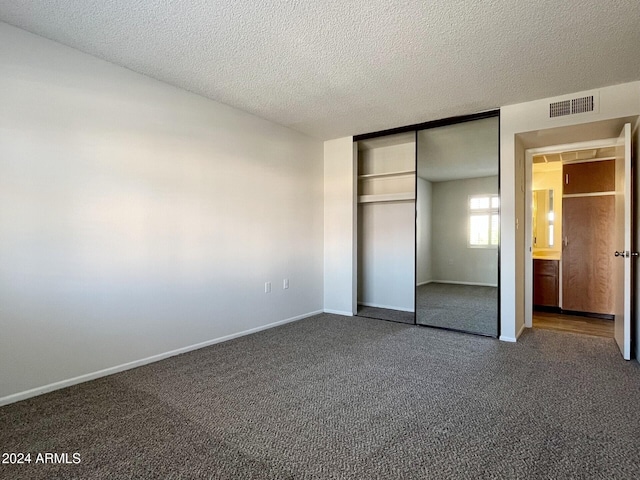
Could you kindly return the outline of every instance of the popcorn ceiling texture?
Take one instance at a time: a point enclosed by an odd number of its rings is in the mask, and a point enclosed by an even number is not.
[[[98,0],[84,1],[62,0],[0,0],[0,20],[136,71],[324,140],[495,108],[504,105],[640,79],[640,7],[637,0],[541,0],[537,1],[453,0],[439,2],[363,0],[286,1],[258,0],[248,2],[196,0]]]

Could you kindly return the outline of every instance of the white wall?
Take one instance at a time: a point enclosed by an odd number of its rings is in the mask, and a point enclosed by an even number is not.
[[[433,280],[437,282],[446,282],[498,286],[498,248],[468,248],[468,199],[469,195],[498,194],[498,176],[493,176],[461,180],[433,182],[432,227],[432,264]]]
[[[416,144],[412,134],[409,141],[407,141],[407,135],[403,134],[400,136],[380,137],[381,142],[388,141],[390,144],[383,143],[380,147],[374,144],[377,139],[360,142],[368,145],[361,146],[358,161],[359,166],[358,171],[358,175],[404,171],[414,171],[416,166]],[[410,178],[399,179],[391,178],[375,178],[374,182],[386,181],[390,182],[389,188],[406,188],[409,184],[413,189],[414,179]],[[378,193],[385,193],[384,189]],[[395,141],[402,143],[391,143]]]
[[[323,186],[322,143],[268,122],[0,23],[0,324],[0,404],[113,371],[186,348],[323,310]],[[273,292],[264,294],[264,282],[272,281]],[[290,289],[282,290],[283,278],[290,279]]]
[[[356,205],[356,172],[357,152],[352,136],[324,142],[324,310],[328,312],[349,315],[356,313],[356,278],[357,274],[356,225],[357,210]]]
[[[415,204],[412,200],[403,202],[388,202],[361,204],[358,210],[358,249],[359,257],[358,280],[358,303],[369,306],[414,312],[415,280]]]
[[[415,282],[415,261],[416,243],[415,238],[416,216],[416,207],[413,201],[361,203],[358,207],[358,221],[357,240],[358,262],[357,303],[364,305],[406,311],[414,311]],[[375,140],[359,145],[357,174],[361,175],[405,171],[415,171],[416,159],[416,146],[414,136],[402,135],[398,137],[383,137],[379,139],[383,144],[378,146]],[[415,177],[411,175],[400,176],[361,178],[358,187],[358,196],[402,193],[415,193]]]
[[[416,243],[417,251],[416,260],[417,264],[416,266],[417,284],[419,285],[430,282],[433,278],[432,271],[432,256],[431,252],[432,246],[432,182],[419,177],[417,179],[417,191],[416,208],[417,212],[416,225]]]
[[[552,135],[552,129],[574,125],[585,124],[619,118],[632,117],[640,114],[640,81],[602,88],[595,91],[599,98],[599,111],[549,119],[549,102],[556,99],[543,99],[530,102],[502,107],[500,119],[501,154],[500,184],[501,200],[501,261],[500,265],[501,283],[500,309],[501,313],[501,339],[514,341],[524,327],[524,195],[525,191],[524,174],[524,149],[536,146],[550,145],[584,140],[586,139],[566,139],[562,141]],[[528,132],[534,132],[527,138],[535,138],[537,143],[533,145],[525,144],[518,136]],[[593,91],[575,93],[571,97],[577,97],[593,93]]]

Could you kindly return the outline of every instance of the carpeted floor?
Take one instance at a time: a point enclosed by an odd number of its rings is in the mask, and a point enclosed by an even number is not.
[[[438,283],[434,282],[418,286],[416,292],[416,320],[418,324],[441,327],[493,336],[498,336],[498,312],[497,287],[492,287]]]
[[[538,330],[525,332],[516,345],[489,338],[396,323],[325,314],[175,357],[157,363],[0,408],[0,452],[80,452],[82,463],[67,465],[0,465],[0,477],[7,479],[79,478],[84,479],[429,479],[504,478],[525,479],[636,479],[640,477],[640,365],[622,360],[612,339]]]
[[[414,312],[410,312],[376,307],[366,306],[359,304],[357,314],[358,316],[376,319],[386,320],[409,324],[415,324],[415,316]]]

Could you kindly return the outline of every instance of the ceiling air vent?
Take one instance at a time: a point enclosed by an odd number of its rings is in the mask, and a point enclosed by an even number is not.
[[[560,101],[551,103],[549,107],[550,108],[549,113],[550,118],[568,115],[572,114],[571,113],[571,100]]]
[[[571,100],[571,113],[574,114],[581,113],[590,112],[594,111],[594,95],[584,96],[586,97],[576,98]]]

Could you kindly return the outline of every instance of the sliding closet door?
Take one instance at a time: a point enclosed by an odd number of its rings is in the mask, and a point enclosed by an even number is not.
[[[414,324],[415,320],[414,310],[415,278],[414,270],[415,250],[415,131],[403,134],[381,137],[358,142],[358,315],[368,317]]]
[[[499,118],[495,116],[487,118],[422,130],[417,133],[416,263],[416,322],[420,324],[492,336],[498,336],[498,270],[499,238]]]

